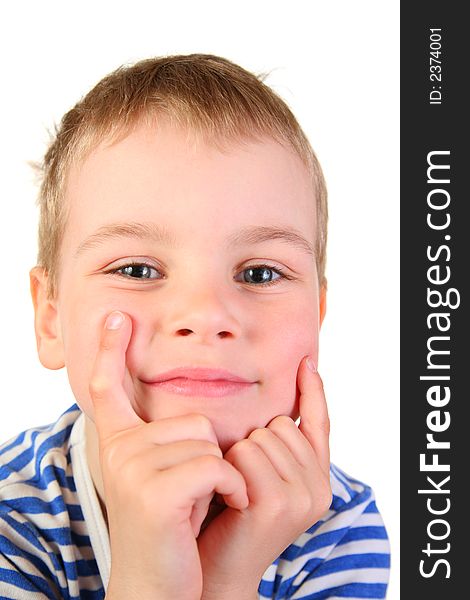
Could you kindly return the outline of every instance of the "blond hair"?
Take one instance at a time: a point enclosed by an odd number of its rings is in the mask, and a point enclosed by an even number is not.
[[[42,177],[38,200],[40,210],[38,238],[38,266],[44,267],[48,274],[48,298],[54,298],[57,292],[60,250],[67,217],[64,199],[68,173],[72,165],[84,159],[86,155],[102,141],[125,135],[141,120],[146,118],[165,117],[177,124],[196,132],[214,143],[266,135],[292,148],[302,160],[311,174],[316,204],[316,229],[315,252],[319,284],[326,287],[327,193],[321,168],[308,140],[287,105],[273,90],[263,83],[264,76],[256,76],[224,58],[203,54],[190,54],[147,59],[130,66],[122,66],[105,77],[63,117],[47,150],[40,168]]]

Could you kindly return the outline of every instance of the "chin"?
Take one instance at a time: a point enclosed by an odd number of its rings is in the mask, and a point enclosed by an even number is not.
[[[245,439],[249,436],[251,432],[258,428],[265,427],[267,423],[265,424],[253,424],[243,427],[242,426],[236,431],[233,430],[233,426],[229,431],[226,427],[231,425],[227,423],[221,424],[218,428],[217,423],[213,422],[214,427],[219,445],[222,452],[224,454],[236,443]]]
[[[246,435],[241,434],[238,436],[231,434],[227,434],[219,433],[216,427],[216,433],[220,449],[224,455],[233,445],[242,440],[246,438],[253,429],[250,429]]]

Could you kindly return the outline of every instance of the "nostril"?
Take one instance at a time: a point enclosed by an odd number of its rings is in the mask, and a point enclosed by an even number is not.
[[[193,333],[193,331],[189,329],[185,328],[186,329],[180,329],[178,333],[183,336],[187,336]],[[224,338],[228,336],[230,336],[230,332],[226,331],[222,331],[218,333],[219,337]]]
[[[180,331],[181,335],[186,336],[192,333],[191,330],[187,329],[183,329],[181,330]]]

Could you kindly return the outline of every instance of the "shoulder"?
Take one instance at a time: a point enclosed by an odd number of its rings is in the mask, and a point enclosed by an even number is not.
[[[377,508],[373,491],[371,487],[350,476],[333,464],[330,468],[330,478],[333,495],[332,503],[325,516],[297,539],[266,572],[260,587],[260,597],[275,598],[305,598],[324,597],[385,598],[389,578],[390,548],[387,533],[381,516]]]
[[[74,425],[81,413],[75,404],[50,425],[28,429],[0,446],[0,596],[8,591],[11,598],[20,592],[44,592],[48,598],[53,590],[62,597],[65,581],[72,577],[73,564],[77,546],[86,545],[86,532],[80,507],[78,503],[71,465],[70,451],[71,445],[70,437]],[[64,573],[62,565],[67,565],[68,572]]]
[[[3,500],[11,495],[15,497],[15,487],[26,485],[34,487],[46,482],[48,475],[48,467],[66,467],[70,448],[70,435],[74,424],[82,412],[75,403],[57,419],[58,420],[51,424],[26,430],[10,440],[0,445],[0,499]]]

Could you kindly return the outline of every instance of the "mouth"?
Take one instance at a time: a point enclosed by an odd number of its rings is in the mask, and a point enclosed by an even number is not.
[[[148,385],[165,390],[172,393],[188,396],[198,396],[219,397],[237,394],[245,391],[255,384],[253,383],[243,383],[224,380],[214,380],[210,381],[204,380],[198,380],[183,378],[174,378],[174,379],[158,382],[154,382],[148,383]]]
[[[152,387],[161,389],[174,394],[190,396],[220,397],[239,394],[245,392],[257,383],[256,381],[250,381],[223,369],[191,368],[179,368],[161,374],[147,381],[143,380],[143,382]]]

